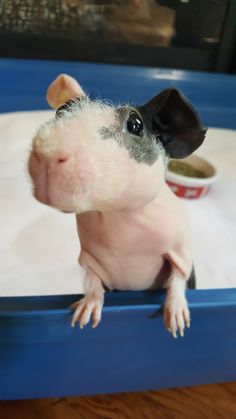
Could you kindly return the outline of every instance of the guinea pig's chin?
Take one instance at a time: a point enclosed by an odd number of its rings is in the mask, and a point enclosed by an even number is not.
[[[55,209],[58,210],[63,213],[67,214],[71,214],[75,213],[74,214],[78,212],[76,208],[72,205],[67,204],[67,205],[62,203],[58,204],[54,203],[51,203],[50,206]]]
[[[33,194],[36,200],[43,204],[51,207],[60,211],[60,212],[67,213],[77,213],[76,209],[72,203],[67,201],[66,203],[63,199],[58,199],[56,200],[52,198],[49,194],[43,194],[42,191],[37,188],[34,188]]]
[[[69,201],[71,200],[59,200],[58,202],[53,200],[52,199],[49,205],[55,209],[59,210],[59,211],[64,213],[69,214],[77,213],[79,210],[80,209],[76,208],[72,202]]]
[[[75,211],[61,210],[60,209],[61,212],[67,214],[71,214],[75,213]]]

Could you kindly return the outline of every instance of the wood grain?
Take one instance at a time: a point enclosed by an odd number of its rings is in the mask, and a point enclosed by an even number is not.
[[[22,401],[4,401],[0,402],[0,418],[5,419],[115,419],[225,419],[236,419],[236,383],[223,384],[206,386],[201,386],[190,388],[174,389],[136,393],[131,393],[111,395],[102,395],[91,397],[79,397],[46,399]]]

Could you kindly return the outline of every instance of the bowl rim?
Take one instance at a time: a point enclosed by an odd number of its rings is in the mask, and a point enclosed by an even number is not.
[[[187,161],[185,162],[192,160],[193,157],[195,159],[193,160],[198,160],[205,164],[207,166],[211,168],[213,172],[213,174],[204,178],[193,177],[185,176],[175,173],[169,170],[167,165],[166,176],[166,181],[185,186],[200,187],[208,186],[209,185],[213,183],[218,179],[219,175],[219,174],[215,166],[207,160],[196,154],[194,154],[182,160],[179,161]]]

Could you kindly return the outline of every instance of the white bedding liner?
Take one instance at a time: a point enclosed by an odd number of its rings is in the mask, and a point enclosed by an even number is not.
[[[54,114],[50,111],[36,111],[11,113],[0,115],[0,267],[0,296],[65,294],[83,293],[84,286],[83,273],[77,262],[80,248],[76,230],[74,216],[62,214],[37,202],[31,195],[31,187],[26,168],[26,162],[31,141],[33,134],[39,125]],[[188,208],[192,227],[194,254],[194,261],[197,278],[198,288],[227,288],[236,286],[236,131],[219,129],[209,129],[206,141],[197,153],[209,159],[219,169],[220,179],[211,189],[208,195],[198,200],[185,201]]]

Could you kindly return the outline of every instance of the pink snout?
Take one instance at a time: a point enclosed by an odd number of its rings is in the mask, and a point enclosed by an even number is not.
[[[30,155],[28,167],[30,175],[33,181],[34,189],[34,194],[37,199],[43,203],[50,205],[52,204],[52,192],[54,180],[58,178],[63,178],[67,168],[69,165],[72,155],[61,151],[49,156],[33,149]]]
[[[53,156],[48,157],[44,155],[44,154],[37,151],[33,150],[31,154],[30,159],[32,159],[35,165],[44,165],[49,169],[50,167],[54,167],[62,164],[67,162],[69,160],[70,156],[70,155],[63,152],[59,153],[57,153]]]

